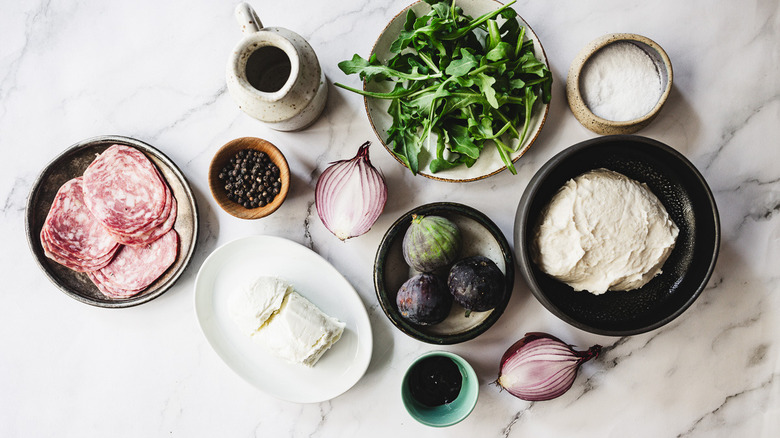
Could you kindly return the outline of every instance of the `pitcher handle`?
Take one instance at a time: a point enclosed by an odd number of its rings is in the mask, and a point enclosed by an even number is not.
[[[248,35],[259,31],[264,27],[253,8],[249,4],[244,2],[239,4],[236,8],[234,14],[238,23],[241,27],[242,33]]]

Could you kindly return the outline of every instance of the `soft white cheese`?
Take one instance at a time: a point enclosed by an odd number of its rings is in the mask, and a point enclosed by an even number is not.
[[[604,169],[595,169],[570,180],[557,192],[543,212],[541,221],[536,230],[532,253],[535,261],[542,271],[578,290],[585,290],[598,295],[610,290],[631,290],[641,287],[661,272],[661,268],[672,251],[679,231],[661,203],[645,184],[641,184],[619,173]]]
[[[276,356],[293,363],[298,363],[312,367],[320,358],[342,335],[345,324],[327,315],[305,298],[296,292],[292,292],[286,298],[278,314],[273,317],[264,328],[257,332],[253,337],[270,352]]]
[[[344,323],[324,313],[307,299],[294,291],[292,286],[281,279],[274,277],[260,277],[246,287],[238,289],[230,296],[228,304],[230,315],[236,326],[260,344],[270,353],[289,362],[312,367],[327,350],[341,338],[345,327]]]
[[[255,333],[281,308],[284,298],[292,291],[292,287],[284,281],[275,277],[263,276],[233,292],[229,298],[228,308],[231,318],[242,331],[251,336]]]

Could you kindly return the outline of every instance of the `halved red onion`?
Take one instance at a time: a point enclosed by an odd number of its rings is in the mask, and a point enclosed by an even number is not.
[[[332,163],[320,176],[316,185],[315,194],[316,210],[326,228],[342,240],[361,235],[367,232],[376,221],[383,210],[387,199],[387,188],[384,178],[380,172],[370,164],[368,150],[370,142],[366,141],[359,149],[355,157],[349,160],[342,160]]]
[[[498,379],[496,383],[518,398],[529,401],[539,401],[553,399],[565,393],[573,384],[580,366],[589,360],[597,357],[602,349],[601,345],[596,345],[585,351],[577,351],[571,346],[551,335],[544,333],[535,332],[527,334],[508,349],[502,357]]]

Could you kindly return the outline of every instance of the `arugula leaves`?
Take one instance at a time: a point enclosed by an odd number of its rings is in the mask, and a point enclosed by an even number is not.
[[[508,145],[512,139],[519,139],[518,147],[525,141],[536,101],[547,103],[551,100],[552,75],[548,68],[534,56],[532,40],[525,40],[525,28],[519,25],[516,12],[510,7],[516,0],[476,19],[465,15],[461,8],[444,0],[425,0],[431,7],[431,12],[419,17],[410,9],[407,14],[403,29],[390,48],[395,55],[383,65],[373,55],[367,60],[355,54],[352,59],[340,62],[338,66],[346,74],[358,74],[363,81],[393,81],[393,90],[387,93],[369,92],[337,83],[335,85],[353,92],[374,98],[392,100],[388,112],[393,120],[387,139],[396,155],[414,174],[418,173],[423,161],[430,158],[429,167],[433,173],[463,165],[471,167],[488,144],[496,147],[506,167],[516,175],[510,154],[517,151]],[[438,136],[435,146],[431,145],[431,133]],[[498,16],[506,20],[499,27]]]

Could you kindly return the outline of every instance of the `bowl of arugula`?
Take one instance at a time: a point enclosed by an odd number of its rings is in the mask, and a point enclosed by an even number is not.
[[[357,74],[363,82],[363,89],[335,83],[340,87],[363,95],[369,120],[386,149],[414,174],[449,182],[464,182],[482,179],[507,169],[516,174],[514,164],[535,141],[546,119],[551,95],[552,76],[540,41],[525,21],[510,7],[515,1],[504,5],[494,0],[428,0],[412,4],[393,18],[378,38],[367,60],[357,54],[338,65],[345,74]]]

